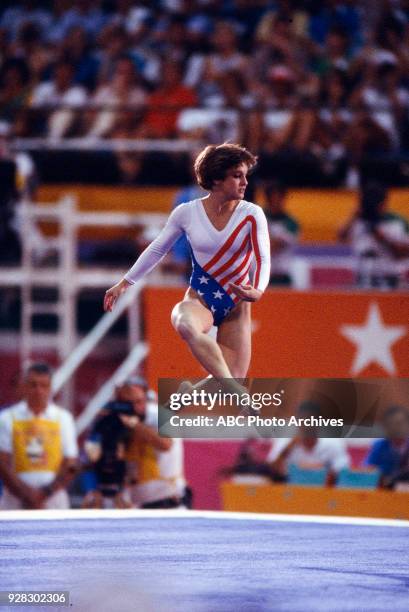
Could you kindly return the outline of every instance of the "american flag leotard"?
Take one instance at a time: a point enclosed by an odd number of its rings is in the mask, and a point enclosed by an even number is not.
[[[180,205],[171,213],[165,226],[155,240],[148,246],[124,277],[128,282],[133,283],[146,274],[163,258],[183,232],[189,241],[192,261],[192,273],[189,284],[205,302],[212,313],[215,325],[219,325],[234,307],[240,299],[230,287],[230,283],[241,284],[251,283],[257,289],[263,292],[269,282],[270,268],[270,247],[267,223],[263,210],[257,205],[244,200],[240,201],[225,227],[220,231],[215,228],[208,217],[201,198]]]

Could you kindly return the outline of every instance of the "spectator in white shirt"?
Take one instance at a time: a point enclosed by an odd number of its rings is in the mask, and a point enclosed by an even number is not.
[[[106,105],[106,108],[100,108],[89,129],[87,136],[101,137],[108,136],[121,120],[128,119],[129,116],[134,118],[140,115],[147,98],[146,91],[139,79],[134,63],[131,58],[124,56],[119,58],[116,64],[115,74],[111,82],[100,87],[97,91],[92,100],[95,105],[102,106]],[[87,119],[90,120],[90,114]]]
[[[31,104],[33,108],[64,107],[55,109],[48,115],[47,124],[47,134],[50,139],[60,139],[67,135],[72,127],[77,116],[74,109],[77,109],[87,103],[87,93],[84,87],[74,83],[74,66],[69,62],[62,60],[56,64],[54,71],[54,75],[52,80],[39,84],[33,91]]]
[[[283,438],[275,440],[274,444],[267,458],[273,472],[287,477],[289,465],[293,464],[301,468],[317,469],[322,468],[328,469],[327,484],[334,484],[341,469],[349,467],[350,462],[349,456],[342,440],[334,438],[318,438],[318,431],[315,427],[300,426],[298,435],[293,438]],[[311,402],[305,402],[297,409],[297,418],[319,417],[320,413],[319,407]]]

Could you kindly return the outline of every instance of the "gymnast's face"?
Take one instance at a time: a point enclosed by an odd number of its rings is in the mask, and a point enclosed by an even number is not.
[[[216,188],[226,201],[233,200],[239,200],[243,199],[248,182],[247,180],[248,166],[243,163],[228,170],[224,179],[224,180],[216,182]]]

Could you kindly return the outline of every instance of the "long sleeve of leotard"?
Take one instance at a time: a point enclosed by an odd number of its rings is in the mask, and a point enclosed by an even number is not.
[[[264,212],[261,207],[256,206],[255,216],[256,222],[256,226],[252,232],[252,243],[255,260],[255,267],[253,277],[253,284],[255,288],[263,292],[266,288],[269,282],[270,276],[271,257],[270,246],[270,241],[267,221]]]
[[[142,277],[150,272],[161,260],[165,256],[176,241],[183,234],[182,220],[184,205],[179,205],[170,215],[166,224],[159,234],[145,250],[143,251],[134,264],[127,272],[124,277],[129,283],[133,284]]]

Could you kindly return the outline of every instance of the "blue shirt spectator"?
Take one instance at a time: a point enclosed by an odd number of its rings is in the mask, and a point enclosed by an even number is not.
[[[395,446],[391,440],[385,439],[381,439],[375,441],[370,449],[368,454],[365,460],[365,464],[369,466],[374,466],[380,469],[383,476],[392,476],[399,470],[402,454],[402,450],[406,447],[405,440],[401,446]]]
[[[311,38],[320,45],[324,44],[329,31],[334,27],[343,27],[348,33],[355,46],[360,46],[362,39],[362,33],[360,13],[359,8],[346,4],[340,1],[335,3],[335,6],[329,7],[325,6],[318,11],[311,14],[309,26],[309,33]]]
[[[400,406],[391,406],[384,413],[382,419],[382,424],[385,434],[385,438],[375,441],[369,451],[368,455],[365,460],[365,465],[376,467],[381,471],[381,484],[386,487],[391,486],[399,479],[399,475],[405,471],[405,467],[404,463],[409,451],[409,414],[407,410]]]

